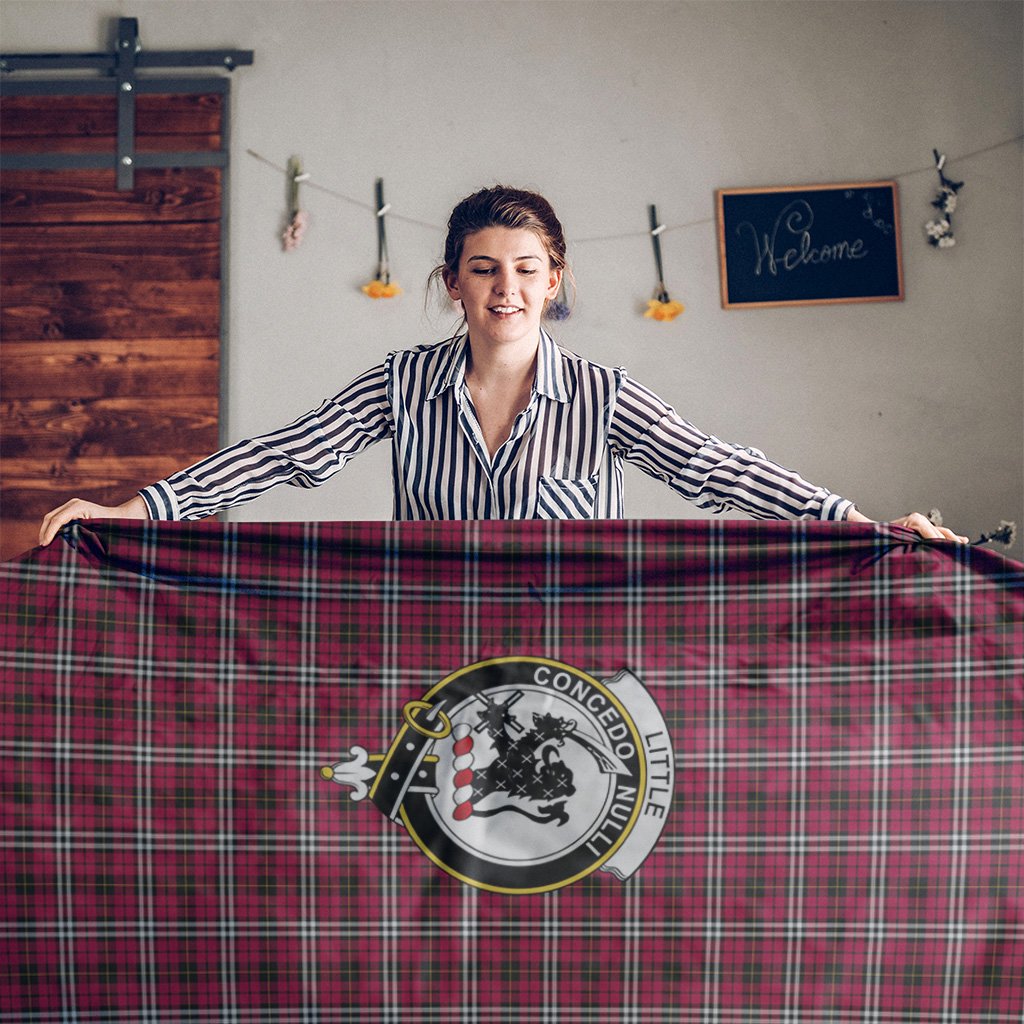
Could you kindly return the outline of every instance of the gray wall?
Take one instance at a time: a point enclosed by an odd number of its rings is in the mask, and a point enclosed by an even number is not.
[[[5,0],[0,12],[5,52],[107,50],[112,18],[138,16],[144,46],[153,49],[231,47],[254,48],[256,63],[235,73],[226,441],[290,420],[392,349],[441,337],[455,319],[451,311],[423,301],[423,284],[443,245],[440,228],[389,221],[393,274],[406,290],[399,300],[372,302],[357,290],[373,273],[376,249],[373,215],[333,196],[305,190],[313,225],[298,251],[282,254],[278,241],[284,213],[284,177],[245,153],[249,148],[282,165],[296,152],[320,185],[370,203],[374,178],[383,175],[393,212],[439,226],[461,196],[495,180],[536,188],[551,198],[565,225],[580,293],[576,314],[555,332],[561,343],[599,360],[624,365],[704,429],[756,446],[882,518],[939,506],[949,524],[972,534],[1012,518],[1024,527],[1021,144],[987,148],[1022,133],[1022,5],[1016,2],[366,2],[236,2]],[[721,310],[712,197],[717,187],[861,180],[898,177],[901,192],[906,302],[726,312]],[[389,453],[378,446],[315,493],[282,488],[234,516],[255,519],[387,518],[390,514]],[[948,173],[966,181],[955,220],[957,247],[939,252],[926,244],[923,232],[937,180],[930,159],[933,146],[949,154]],[[640,316],[655,281],[650,243],[643,233],[650,201],[673,229],[662,236],[668,285],[688,311],[672,324],[653,324]],[[701,514],[661,485],[628,473],[627,514],[686,518]]]

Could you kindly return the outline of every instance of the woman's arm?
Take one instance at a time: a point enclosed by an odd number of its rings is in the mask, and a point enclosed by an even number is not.
[[[622,457],[669,486],[697,506],[719,512],[729,508],[758,519],[804,519],[843,520],[853,509],[852,502],[803,479],[800,475],[768,459],[760,450],[726,442],[707,434],[682,417],[654,393],[626,376],[621,382],[609,427],[609,442]]]
[[[340,470],[352,457],[393,432],[388,394],[388,362],[358,377],[332,399],[284,427],[234,444],[142,491],[152,519],[199,519],[250,501],[280,484],[309,488],[319,486]]]
[[[198,519],[246,502],[283,482],[304,487],[318,486],[343,467],[351,457],[392,432],[388,382],[389,361],[356,378],[337,396],[284,428],[230,446],[201,461],[150,486],[119,506],[104,506],[75,497],[46,515],[40,527],[40,544],[49,544],[63,525],[75,519],[118,518],[153,519]]]
[[[853,522],[874,522],[856,509],[851,502],[804,480],[799,475],[767,459],[760,451],[729,444],[702,432],[644,386],[625,377],[618,395],[609,437],[627,461],[635,463],[651,475],[661,479],[697,505],[718,511],[729,506],[757,518],[800,518],[843,519]],[[967,542],[967,538],[931,523],[924,515],[914,512],[892,521],[896,525],[911,529],[927,539]]]

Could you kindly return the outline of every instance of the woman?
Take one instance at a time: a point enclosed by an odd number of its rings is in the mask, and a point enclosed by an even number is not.
[[[498,186],[472,194],[456,206],[450,218],[443,264],[432,272],[463,311],[466,331],[440,343],[394,353],[318,408],[281,430],[236,444],[146,489],[119,506],[105,507],[75,498],[47,514],[40,528],[40,544],[49,544],[62,526],[74,519],[105,518],[196,519],[250,500],[279,482],[308,487],[320,484],[371,443],[390,437],[396,519],[481,518],[616,518],[622,516],[622,461],[632,462],[704,508],[735,508],[757,518],[812,518],[869,522],[849,501],[813,485],[753,449],[731,445],[703,433],[622,370],[600,366],[559,348],[541,327],[541,319],[567,271],[563,230],[548,202],[534,193]],[[894,521],[930,539],[966,540],[914,513]]]

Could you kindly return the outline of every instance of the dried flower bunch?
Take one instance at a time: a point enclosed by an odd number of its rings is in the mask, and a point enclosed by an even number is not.
[[[949,248],[956,244],[952,224],[952,215],[957,205],[957,194],[964,183],[954,181],[946,177],[943,172],[946,157],[933,150],[936,166],[940,181],[940,188],[932,204],[943,216],[926,222],[925,228],[929,243],[938,248]]]
[[[567,320],[571,314],[571,308],[568,299],[565,282],[565,275],[563,275],[557,295],[547,306],[545,312],[545,316],[550,320],[558,322]]]
[[[972,543],[977,544],[982,544],[994,541],[1008,547],[1012,546],[1014,542],[1016,534],[1016,522],[1002,520],[996,529],[988,533],[982,533],[980,537]]]
[[[671,300],[664,282],[664,275],[660,241],[660,235],[665,229],[664,225],[659,224],[655,205],[649,205],[650,231],[658,278],[653,297],[648,303],[647,309],[643,314],[645,318],[661,322],[670,322],[684,312],[685,307],[680,302]]]
[[[373,299],[391,298],[401,294],[401,289],[397,284],[387,281],[378,278],[362,286],[361,289],[364,294]]]
[[[970,542],[974,545],[996,542],[1009,547],[1013,545],[1016,534],[1016,522],[1002,520],[997,528],[987,533],[983,533],[976,539]],[[943,519],[941,511],[937,509],[932,509],[927,517],[934,526],[943,526]]]
[[[385,218],[390,206],[384,202],[383,187],[383,179],[377,178],[375,185],[378,249],[377,269],[375,279],[362,286],[363,293],[373,299],[384,299],[394,297],[401,294],[401,288],[391,281],[387,245]]]
[[[666,322],[673,320],[685,310],[685,306],[677,301],[669,300],[666,293],[664,298],[658,297],[648,301],[648,308],[643,314],[645,318]]]
[[[309,220],[308,214],[301,207],[299,199],[299,187],[301,182],[309,179],[309,174],[303,172],[300,158],[294,155],[289,161],[287,170],[289,222],[282,235],[283,248],[285,252],[292,251],[298,247],[308,226]]]

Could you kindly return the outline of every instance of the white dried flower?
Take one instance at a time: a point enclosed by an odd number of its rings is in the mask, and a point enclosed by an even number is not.
[[[925,227],[929,244],[937,248],[950,248],[955,245],[951,218],[957,207],[957,194],[964,183],[947,178],[943,172],[946,159],[937,149],[933,149],[933,154],[940,181],[937,193],[931,204],[943,217],[939,219],[928,221]]]
[[[980,537],[972,543],[977,544],[982,544],[995,541],[1008,547],[1012,546],[1015,540],[1016,534],[1016,522],[1002,520],[998,528],[990,533],[982,533]]]

